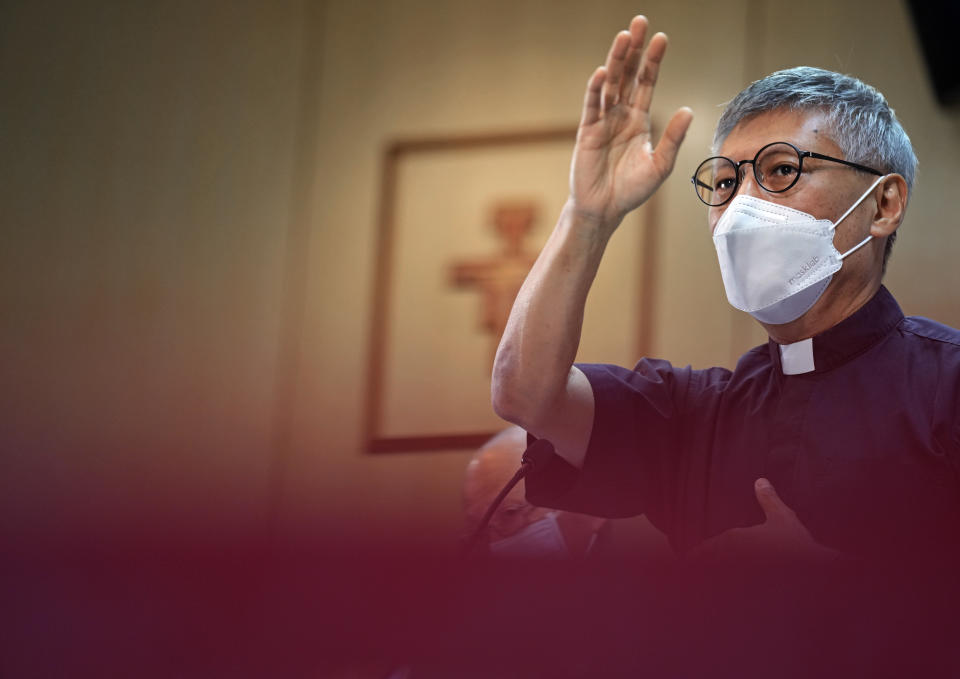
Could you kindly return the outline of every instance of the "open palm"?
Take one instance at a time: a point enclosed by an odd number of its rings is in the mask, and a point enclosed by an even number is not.
[[[629,31],[623,31],[615,37],[605,64],[595,71],[589,80],[571,170],[571,197],[574,208],[579,214],[615,227],[626,213],[640,205],[651,196],[673,169],[678,149],[692,118],[692,112],[684,107],[673,114],[656,148],[652,144],[649,111],[661,61],[667,47],[667,37],[661,33],[654,35],[644,51],[643,45],[648,21],[640,15],[632,20]]]

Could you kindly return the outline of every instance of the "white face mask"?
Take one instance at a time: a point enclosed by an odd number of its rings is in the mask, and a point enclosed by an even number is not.
[[[551,513],[542,518],[533,522],[517,533],[511,536],[490,543],[490,551],[499,556],[530,558],[565,558],[569,556],[569,552],[555,514]]]
[[[842,255],[833,245],[834,230],[873,190],[886,176],[878,178],[850,208],[834,223],[817,219],[810,214],[771,202],[744,195],[736,195],[716,225],[713,238],[729,303],[736,308],[749,313],[759,321],[770,324],[783,324],[797,319],[809,310],[820,297],[844,259],[872,239],[870,235]]]

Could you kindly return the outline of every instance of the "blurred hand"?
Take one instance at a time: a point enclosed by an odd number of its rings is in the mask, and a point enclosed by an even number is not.
[[[667,37],[662,33],[655,34],[644,50],[644,44],[648,23],[646,17],[638,16],[632,20],[628,31],[621,31],[613,41],[605,65],[598,68],[589,79],[571,169],[571,195],[569,205],[579,217],[597,222],[612,231],[626,214],[648,199],[672,171],[678,150],[692,119],[692,111],[684,107],[673,113],[656,148],[652,146],[649,111],[660,67],[667,45]]]
[[[800,521],[795,512],[782,501],[774,488],[767,479],[761,478],[755,482],[755,494],[766,518],[765,523],[755,526],[728,530],[706,541],[690,553],[690,559],[706,561],[746,558],[769,558],[789,562],[819,562],[828,563],[836,559],[839,553],[816,543],[810,533]]]

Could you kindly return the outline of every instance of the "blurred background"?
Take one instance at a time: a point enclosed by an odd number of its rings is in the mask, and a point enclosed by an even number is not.
[[[454,544],[462,525],[461,482],[471,448],[369,454],[366,419],[384,150],[398,139],[575,127],[587,77],[604,58],[613,35],[640,11],[671,38],[654,105],[657,121],[686,104],[696,116],[673,175],[658,194],[650,327],[643,329],[650,354],[681,364],[732,366],[740,352],[766,339],[749,318],[728,309],[701,207],[688,183],[689,173],[706,154],[720,107],[748,82],[779,68],[807,64],[854,74],[884,92],[911,135],[920,161],[919,179],[885,281],[906,311],[960,327],[960,237],[954,184],[960,149],[960,110],[938,103],[908,6],[898,0],[780,2],[772,0],[607,2],[589,4],[562,0],[318,0],[167,2],[8,0],[0,4],[0,480],[0,529],[5,537],[36,539],[152,532],[247,537],[427,535]],[[431,410],[432,386],[423,380],[393,386],[424,411]],[[562,205],[544,205],[542,227],[548,231]]]

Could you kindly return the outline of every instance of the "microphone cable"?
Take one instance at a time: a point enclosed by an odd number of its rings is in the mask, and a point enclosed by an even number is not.
[[[508,494],[536,465],[534,456],[540,455],[542,460],[544,455],[552,454],[553,448],[552,444],[544,439],[537,439],[523,453],[520,466],[514,475],[494,499],[485,513],[477,527],[466,542],[462,552],[462,557],[467,558],[473,551],[478,543],[481,536],[486,529],[496,510]]]

